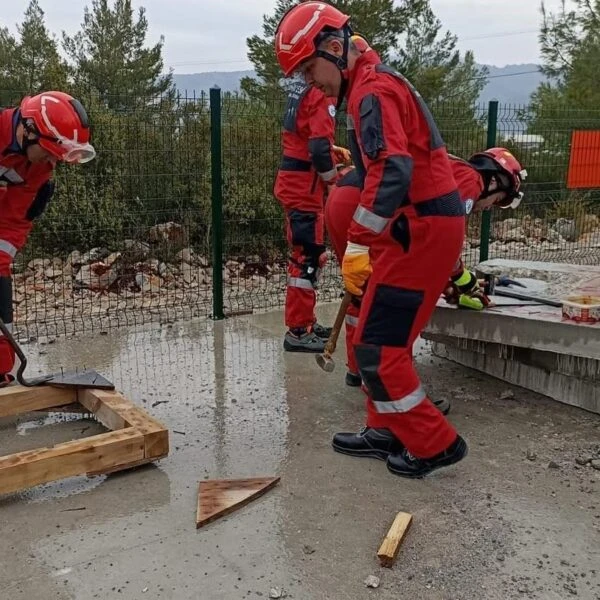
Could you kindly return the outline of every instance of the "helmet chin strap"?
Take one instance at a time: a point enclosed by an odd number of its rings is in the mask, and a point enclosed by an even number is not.
[[[21,148],[21,154],[26,155],[28,148],[34,145],[38,144],[38,139],[29,139],[28,134],[32,133],[36,134],[36,132],[29,124],[26,119],[21,119],[21,123],[23,127],[23,131],[22,140],[20,144]]]
[[[323,58],[335,64],[340,72],[342,81],[341,82],[335,109],[339,110],[345,98],[348,88],[349,83],[348,78],[348,56],[350,44],[350,39],[353,32],[349,25],[343,27],[343,51],[341,56],[337,56],[328,52],[321,50],[317,50],[316,56]]]
[[[508,187],[503,186],[496,175],[496,174],[489,171],[484,171],[480,173],[484,181],[485,192],[479,198],[485,199],[491,196],[496,193],[500,192],[504,192],[511,195],[512,190],[510,186]],[[497,188],[490,190],[491,181],[493,177],[496,177]]]

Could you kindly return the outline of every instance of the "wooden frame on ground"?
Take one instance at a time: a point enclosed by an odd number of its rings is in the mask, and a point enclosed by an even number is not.
[[[105,474],[127,469],[155,461],[168,455],[169,449],[169,436],[166,428],[118,392],[93,389],[60,388],[47,386],[27,387],[17,385],[0,389],[0,418],[26,413],[80,404],[86,412],[93,413],[98,421],[111,431],[105,433],[44,448],[26,451],[0,457],[0,494],[15,492],[37,485],[73,476]]]

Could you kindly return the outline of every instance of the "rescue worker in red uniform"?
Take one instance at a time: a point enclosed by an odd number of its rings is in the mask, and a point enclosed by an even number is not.
[[[289,84],[288,97],[283,123],[282,141],[283,155],[274,186],[274,194],[284,209],[286,218],[287,239],[291,250],[288,266],[288,276],[285,309],[285,323],[288,329],[284,338],[284,350],[295,352],[323,352],[325,342],[332,330],[317,323],[315,314],[316,292],[320,271],[325,262],[323,207],[327,186],[334,183],[337,175],[336,158],[345,152],[334,145],[335,122],[335,100],[327,99],[321,91],[310,87],[302,80],[296,79]]]
[[[44,211],[54,192],[54,184],[51,178],[57,161],[68,163],[83,163],[92,160],[96,153],[90,142],[90,133],[87,113],[79,101],[60,91],[50,91],[23,99],[19,107],[0,110],[0,317],[11,331],[13,320],[11,265],[16,254],[24,246],[35,221]],[[0,385],[6,385],[13,380],[12,372],[15,362],[15,355],[7,340],[0,335]]]
[[[516,208],[520,205],[523,195],[521,188],[527,174],[513,155],[506,148],[493,148],[475,154],[467,161],[450,154],[453,174],[458,186],[459,195],[468,214],[498,207],[503,209]],[[362,183],[356,169],[350,167],[343,172],[328,197],[325,213],[325,224],[335,252],[341,265],[353,216],[360,202]],[[443,294],[449,303],[473,310],[481,310],[490,303],[475,275],[467,269],[460,258]],[[360,300],[355,298],[348,309],[346,316],[346,337],[347,363],[346,384],[350,386],[361,386],[361,380],[355,358],[353,341],[360,308]],[[435,405],[446,414],[449,410],[449,403],[433,399]]]
[[[342,264],[345,289],[359,297],[368,278],[356,331],[356,356],[361,377],[367,391],[367,426],[358,433],[338,433],[333,437],[334,450],[355,456],[367,456],[384,459],[390,472],[408,478],[422,477],[436,469],[456,463],[467,455],[467,444],[426,395],[414,368],[411,355],[412,345],[430,317],[459,256],[465,232],[465,211],[457,190],[444,142],[426,104],[407,79],[357,50],[350,39],[349,17],[325,2],[304,2],[290,9],[281,20],[275,35],[276,56],[286,76],[300,70],[308,83],[321,89],[328,96],[338,96],[338,105],[347,97],[350,149],[363,183],[360,203],[354,215]]]
[[[510,151],[504,148],[496,147],[475,154],[467,161],[451,155],[453,173],[458,185],[460,196],[464,203],[467,215],[497,207],[504,209],[510,208],[515,209],[519,206],[523,198],[522,185],[528,173]],[[474,273],[466,268],[460,256],[444,293],[447,301],[460,307],[480,311],[490,304]]]

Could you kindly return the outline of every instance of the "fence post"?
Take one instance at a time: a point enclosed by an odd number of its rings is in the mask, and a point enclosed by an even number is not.
[[[482,218],[480,240],[480,245],[479,262],[487,261],[489,254],[489,247],[491,224],[491,216],[490,211],[483,211]],[[497,140],[498,100],[492,100],[489,102],[488,113],[487,136],[486,148],[491,148],[496,146]]]
[[[223,295],[223,190],[222,163],[222,144],[221,89],[217,86],[210,88],[211,150],[211,195],[212,237],[211,241],[212,249],[213,279],[213,319],[220,320],[224,318]]]

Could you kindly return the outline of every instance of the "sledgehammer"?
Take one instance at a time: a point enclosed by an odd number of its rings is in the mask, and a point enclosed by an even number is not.
[[[332,355],[335,351],[339,335],[344,322],[347,310],[352,299],[352,295],[346,290],[343,297],[329,338],[325,346],[323,353],[315,356],[316,361],[320,368],[327,372],[332,372],[335,367],[335,363],[332,357]]]

